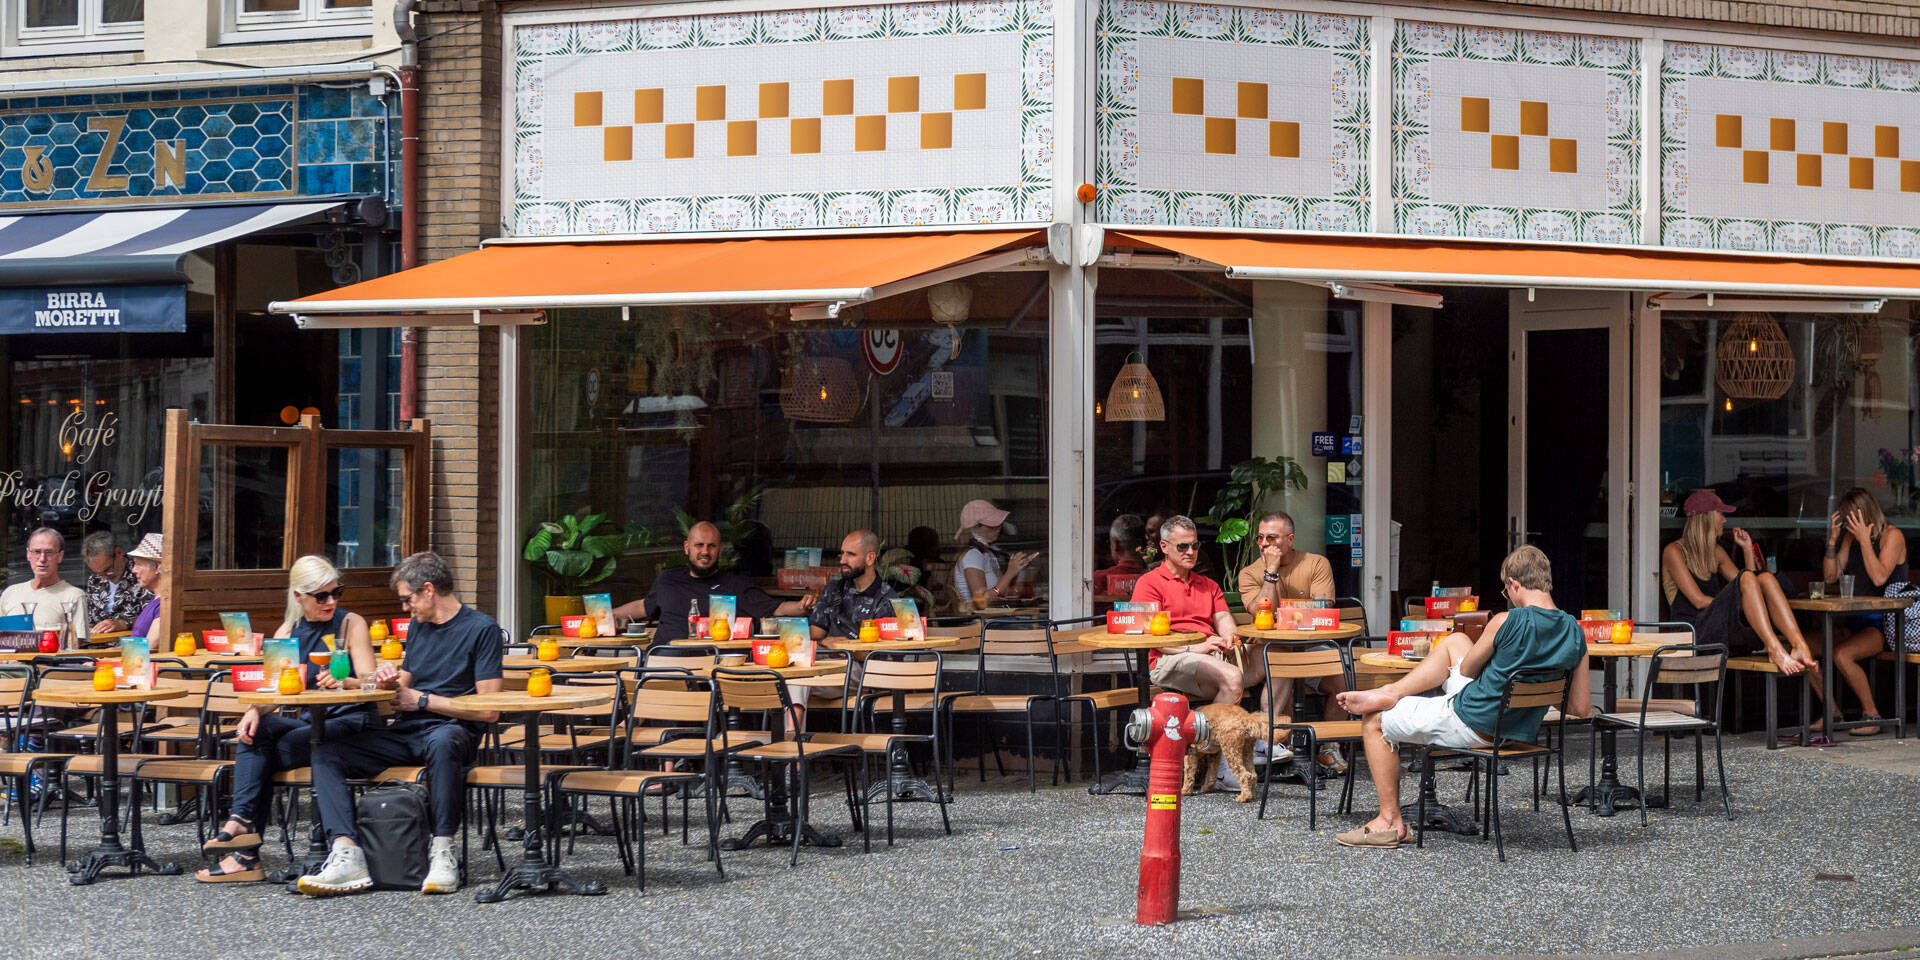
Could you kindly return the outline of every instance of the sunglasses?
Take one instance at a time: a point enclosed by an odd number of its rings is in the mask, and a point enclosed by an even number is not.
[[[1192,542],[1178,543],[1169,543],[1168,546],[1170,550],[1181,552],[1183,553],[1197,551],[1199,545],[1197,541]]]
[[[344,586],[339,586],[331,590],[308,593],[308,596],[318,603],[326,603],[334,600],[343,599],[345,590]]]

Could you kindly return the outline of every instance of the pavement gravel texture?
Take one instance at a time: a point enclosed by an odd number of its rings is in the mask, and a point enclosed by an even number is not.
[[[1824,761],[1802,750],[1768,751],[1751,741],[1731,744],[1728,759],[1737,819],[1725,820],[1715,790],[1699,805],[1687,790],[1646,829],[1632,811],[1608,820],[1574,811],[1579,853],[1569,853],[1553,810],[1531,811],[1524,772],[1509,778],[1503,805],[1509,861],[1499,864],[1491,843],[1430,833],[1426,849],[1354,850],[1335,845],[1333,833],[1364,822],[1370,811],[1328,816],[1310,833],[1300,786],[1278,785],[1267,821],[1222,792],[1188,799],[1183,822],[1182,909],[1191,917],[1157,930],[1131,924],[1144,805],[1140,797],[1090,797],[1082,786],[1025,792],[1024,779],[962,780],[950,838],[930,806],[900,806],[897,846],[803,848],[798,868],[789,869],[785,849],[726,853],[727,880],[703,861],[702,847],[652,835],[645,894],[621,870],[609,838],[583,838],[568,866],[613,888],[607,896],[519,895],[504,904],[475,905],[472,883],[454,896],[385,891],[317,903],[269,884],[203,886],[186,877],[112,876],[90,887],[71,887],[50,846],[27,868],[16,822],[0,829],[0,904],[13,919],[12,957],[581,958],[652,956],[863,957],[1343,957],[1666,954],[1662,956],[1761,958],[1857,955],[1920,945],[1920,883],[1915,873],[1919,784],[1904,774]],[[149,851],[190,871],[201,865],[192,826],[148,827]],[[815,795],[815,821],[845,835],[848,815],[835,786]],[[474,845],[475,883],[497,877],[493,858]],[[1459,800],[1465,775],[1443,774],[1442,799]],[[91,837],[92,810],[75,811],[75,837]],[[285,862],[278,844],[266,848],[269,870]],[[1362,781],[1355,803],[1371,809],[1373,793]],[[1881,748],[1920,755],[1920,740]],[[735,800],[742,819],[758,805]]]

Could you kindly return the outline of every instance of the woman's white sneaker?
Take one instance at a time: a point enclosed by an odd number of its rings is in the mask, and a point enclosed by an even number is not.
[[[371,888],[373,883],[361,848],[342,839],[336,839],[319,873],[298,877],[297,887],[301,893],[318,897],[360,892]]]

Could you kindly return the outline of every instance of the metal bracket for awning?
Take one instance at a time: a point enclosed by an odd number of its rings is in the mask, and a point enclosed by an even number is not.
[[[1663,292],[1651,295],[1646,303],[1653,310],[1678,310],[1694,312],[1842,313],[1847,314],[1877,314],[1884,308],[1887,298],[1851,299],[1786,298],[1769,298]]]
[[[443,328],[485,326],[526,326],[543,325],[547,322],[545,311],[475,311],[468,313],[416,314],[340,314],[316,315],[297,313],[291,314],[297,327],[304,330],[326,330],[372,328],[437,327]]]
[[[1328,281],[1318,285],[1324,285],[1335,298],[1368,302],[1378,302],[1430,309],[1440,309],[1444,304],[1444,298],[1439,294],[1386,284],[1354,282]]]
[[[872,287],[865,297],[817,301],[797,304],[789,309],[789,319],[798,322],[836,319],[849,303],[877,300],[934,286],[941,283],[967,278],[981,273],[1046,269],[1050,251],[1040,247],[1023,247],[982,256],[900,280]]]

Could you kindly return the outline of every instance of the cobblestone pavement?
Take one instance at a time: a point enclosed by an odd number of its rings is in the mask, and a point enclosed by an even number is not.
[[[725,881],[677,836],[649,838],[647,893],[622,874],[610,838],[584,838],[568,865],[613,887],[606,897],[526,896],[488,907],[472,902],[473,883],[453,897],[388,891],[316,903],[268,884],[203,886],[185,877],[112,877],[88,888],[70,887],[50,845],[33,868],[24,866],[17,822],[0,830],[0,894],[26,958],[83,957],[597,957],[733,955],[831,957],[973,956],[1366,958],[1395,956],[1604,955],[1665,951],[1658,956],[1762,958],[1858,955],[1920,945],[1920,882],[1915,875],[1917,782],[1901,773],[1743,741],[1727,757],[1738,819],[1725,821],[1716,795],[1655,813],[1649,829],[1631,812],[1605,821],[1576,809],[1577,854],[1567,852],[1557,814],[1530,809],[1523,767],[1504,790],[1509,863],[1497,863],[1491,844],[1431,833],[1425,850],[1360,851],[1338,847],[1331,838],[1368,814],[1331,815],[1310,833],[1299,785],[1276,786],[1275,815],[1264,822],[1226,793],[1190,798],[1184,820],[1182,905],[1193,917],[1161,930],[1131,925],[1144,804],[1136,797],[1089,797],[1082,786],[1025,793],[1023,777],[981,785],[963,778],[949,838],[928,806],[902,806],[896,847],[803,849],[798,869],[788,869],[784,849],[727,853]],[[190,870],[200,865],[192,826],[148,828],[149,850]],[[849,821],[835,786],[815,795],[815,819],[844,835]],[[1920,757],[1920,742],[1884,740],[1872,749],[1886,768]],[[97,824],[85,808],[73,820],[76,856]],[[473,847],[476,883],[498,876],[493,858]],[[1458,800],[1465,776],[1443,775],[1442,799]],[[270,869],[285,861],[276,844],[266,849]],[[1373,793],[1362,781],[1356,803],[1370,808]],[[736,800],[735,814],[747,818],[755,805]],[[40,837],[56,838],[55,816]]]

